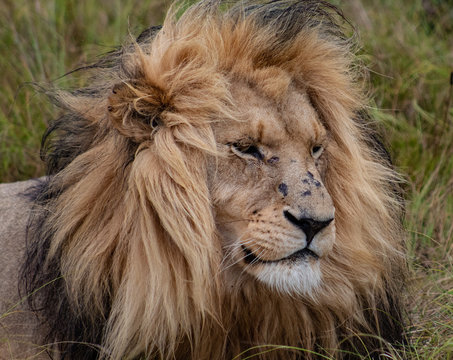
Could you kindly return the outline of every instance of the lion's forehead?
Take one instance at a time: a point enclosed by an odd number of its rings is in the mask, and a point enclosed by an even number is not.
[[[261,144],[271,146],[285,146],[292,142],[301,145],[318,141],[326,136],[326,130],[320,120],[316,110],[312,105],[307,93],[303,90],[290,86],[286,91],[285,97],[278,99],[268,96],[259,88],[240,84],[231,91],[237,107],[240,119],[234,126],[221,122],[217,124],[216,135],[219,142],[226,143],[245,138],[251,138]]]

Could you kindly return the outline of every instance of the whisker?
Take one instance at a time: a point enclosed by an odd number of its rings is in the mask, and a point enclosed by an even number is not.
[[[222,259],[220,271],[222,272],[233,266],[238,263],[243,259],[241,257],[239,260],[233,261],[228,266],[224,267],[222,266],[228,261],[234,260],[233,256],[236,251],[236,250],[240,249],[243,243],[248,243],[252,241],[253,241],[253,239],[249,239],[244,241],[243,242],[241,236],[234,244],[228,245],[223,248],[226,252],[224,258]]]
[[[237,258],[236,260],[232,257],[234,256],[230,256],[228,260],[233,260],[229,264],[221,269],[222,272],[225,271],[233,266],[234,266],[240,263],[241,261],[245,259],[245,256]]]
[[[262,249],[258,254],[253,254],[255,255],[255,259],[244,267],[241,273],[242,276],[246,271],[249,268],[258,262],[260,257],[265,253],[266,249]],[[245,259],[245,257],[242,258]]]

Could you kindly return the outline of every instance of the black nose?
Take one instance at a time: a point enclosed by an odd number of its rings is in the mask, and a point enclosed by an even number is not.
[[[313,239],[316,234],[323,229],[329,225],[333,220],[333,218],[323,221],[319,221],[309,218],[302,218],[298,219],[288,211],[284,211],[284,215],[286,219],[299,228],[306,234],[307,247]]]

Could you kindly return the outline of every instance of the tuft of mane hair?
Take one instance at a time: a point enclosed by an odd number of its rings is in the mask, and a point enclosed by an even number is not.
[[[403,342],[404,317],[400,299],[404,281],[405,266],[403,236],[400,227],[402,209],[396,189],[399,181],[365,117],[359,115],[367,105],[360,79],[362,73],[354,55],[351,41],[343,34],[348,24],[337,9],[324,1],[266,0],[237,2],[203,1],[188,8],[181,16],[177,6],[171,9],[162,27],[151,27],[134,40],[85,69],[92,74],[90,86],[75,91],[51,90],[51,97],[65,113],[50,126],[44,137],[42,155],[48,166],[48,178],[34,193],[35,204],[27,231],[27,255],[22,274],[22,293],[29,294],[30,306],[42,319],[43,338],[63,359],[234,359],[255,354],[257,359],[311,359],[321,355],[341,359],[356,359],[361,355],[373,358],[396,351]],[[252,87],[260,71],[273,71],[290,85],[303,87],[337,147],[329,151],[326,187],[335,205],[336,245],[323,270],[323,284],[313,296],[279,293],[259,283],[229,286],[224,278],[224,251],[213,208],[209,168],[222,155],[212,125],[224,121],[234,127],[242,121],[231,90],[241,81]],[[263,88],[266,97],[285,96],[279,91],[283,85],[269,81]],[[300,350],[277,348],[285,346],[306,349]]]

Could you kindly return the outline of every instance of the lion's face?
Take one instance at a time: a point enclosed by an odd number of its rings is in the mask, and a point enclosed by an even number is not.
[[[212,167],[212,195],[215,208],[217,225],[223,240],[223,247],[228,276],[250,275],[252,281],[258,280],[279,291],[300,293],[308,295],[320,284],[322,262],[332,249],[335,238],[334,204],[324,184],[327,166],[329,135],[305,92],[290,86],[284,99],[278,103],[270,99],[257,90],[244,86],[237,86],[233,93],[237,105],[241,110],[242,121],[233,125],[220,122],[214,126],[217,141],[229,155],[218,160]]]

